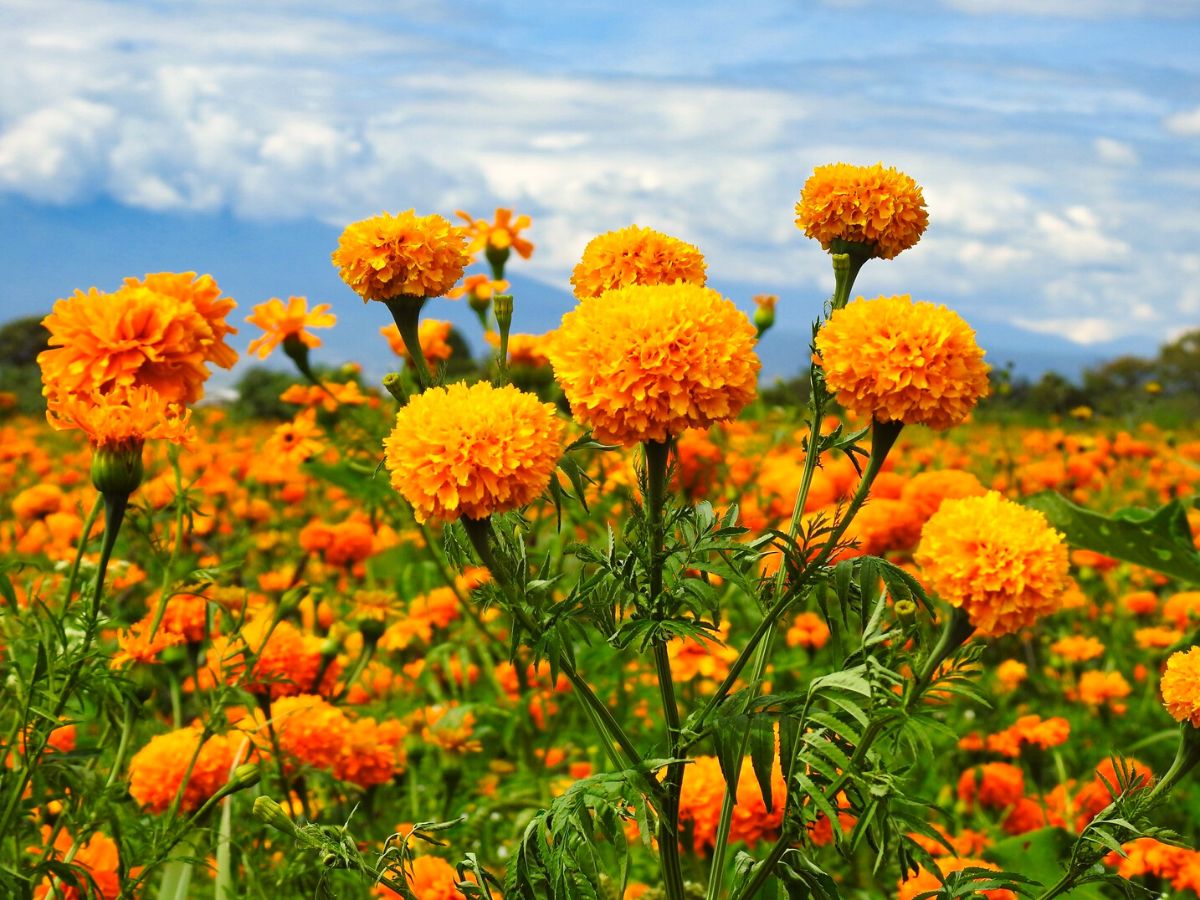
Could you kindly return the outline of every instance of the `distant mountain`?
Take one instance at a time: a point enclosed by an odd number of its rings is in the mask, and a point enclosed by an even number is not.
[[[0,200],[7,238],[0,246],[0,321],[25,315],[48,313],[56,298],[68,296],[75,288],[115,289],[125,276],[160,271],[211,272],[226,293],[238,300],[239,335],[233,344],[244,349],[254,328],[241,322],[252,306],[272,296],[304,295],[313,303],[330,303],[340,320],[313,357],[323,363],[360,362],[369,376],[380,377],[397,363],[377,330],[391,320],[378,304],[363,304],[340,280],[330,260],[340,229],[315,222],[254,222],[227,214],[163,214],[134,210],[106,200],[75,207],[49,207],[10,197]],[[1085,367],[1125,353],[1153,354],[1156,348],[1151,341],[1127,339],[1084,347],[1056,336],[1030,332],[1002,321],[971,320],[993,366],[1002,366],[1011,361],[1017,374],[1035,378],[1050,368],[1074,378]],[[516,302],[514,330],[539,333],[554,327],[575,302],[567,282],[552,286],[521,274],[519,258],[509,269]],[[759,345],[765,378],[797,375],[807,362],[809,322],[790,322],[781,307],[781,321]],[[478,323],[464,302],[439,301],[428,308],[430,315],[454,321],[477,353],[484,346]],[[750,297],[764,288],[717,281],[714,286],[750,312]],[[814,312],[823,298],[813,298]],[[230,383],[225,375],[215,385]]]

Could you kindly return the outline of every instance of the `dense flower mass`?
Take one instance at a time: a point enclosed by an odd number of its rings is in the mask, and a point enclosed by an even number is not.
[[[697,248],[680,240],[648,228],[631,226],[597,236],[589,242],[571,277],[576,297],[583,299],[598,296],[609,290],[634,285],[669,285],[680,281],[701,286],[706,283],[706,264],[703,256]]]
[[[818,167],[805,184],[796,207],[796,224],[808,237],[818,240],[827,251],[835,240],[868,245],[875,256],[889,260],[918,242],[928,223],[922,191],[913,179],[893,168],[885,168],[880,164],[868,167],[839,163]]]
[[[464,267],[470,263],[465,230],[436,215],[417,217],[413,209],[395,216],[386,213],[349,225],[342,234],[331,258],[343,280],[365,300],[390,300],[398,297],[421,298],[442,296],[448,292],[462,276]]]
[[[662,441],[691,427],[701,428],[736,416],[754,397],[760,363],[754,351],[756,331],[750,320],[718,292],[689,283],[657,286],[632,286],[585,299],[565,317],[546,348],[558,379],[577,419],[592,427],[598,440],[626,445],[649,440]]]
[[[1067,549],[1062,536],[1050,527],[1041,513],[1022,506],[993,491],[984,496],[947,500],[925,525],[915,559],[921,569],[924,582],[947,602],[964,610],[979,633],[988,637],[1009,634],[1032,624],[1036,619],[1057,609],[1066,584],[1069,564]]]
[[[267,301],[254,307],[253,314],[245,319],[248,323],[256,325],[263,330],[264,334],[250,343],[246,351],[265,360],[274,349],[290,337],[300,341],[305,347],[314,348],[321,346],[321,339],[306,329],[313,328],[328,328],[336,324],[336,318],[329,310],[330,304],[318,304],[309,309],[306,297],[290,296],[286,305],[278,298],[271,298]]]
[[[988,393],[988,365],[971,329],[956,313],[941,305],[920,301],[914,303],[908,295],[865,300],[861,298],[834,312],[816,336],[817,359],[824,371],[827,384],[845,408],[877,421],[922,424],[941,430],[964,421],[977,402]]]
[[[1169,714],[1178,721],[1187,722],[1200,729],[1200,645],[1187,651],[1179,651],[1169,658],[1161,680],[1161,687],[1164,705]]]
[[[235,302],[221,296],[214,280],[206,275],[196,279],[194,273],[160,273],[141,280],[130,279],[114,293],[76,291],[71,298],[59,300],[42,324],[50,331],[49,348],[38,356],[46,395],[97,392],[105,393],[117,387],[149,386],[166,400],[191,403],[201,398],[208,373],[207,362],[228,368],[237,360],[237,354],[223,342],[226,335],[235,331],[223,321]]]
[[[386,463],[394,487],[412,504],[418,520],[456,518],[461,515],[477,519],[525,505],[546,489],[561,452],[563,425],[551,405],[511,386],[496,388],[485,382],[468,387],[462,384],[432,389],[412,399],[397,415],[394,430],[385,441]]]

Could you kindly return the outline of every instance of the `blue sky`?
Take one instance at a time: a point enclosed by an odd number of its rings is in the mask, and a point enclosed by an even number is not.
[[[0,210],[9,227],[0,255],[0,313],[40,312],[76,287],[114,288],[123,275],[168,268],[209,270],[245,310],[272,295],[300,293],[344,311],[357,328],[370,320],[327,263],[342,225],[382,210],[488,214],[499,204],[533,215],[536,254],[515,270],[529,277],[526,331],[553,326],[572,265],[590,236],[637,221],[691,241],[707,253],[711,280],[745,306],[752,292],[781,294],[774,369],[789,369],[788,338],[805,334],[831,284],[827,258],[793,226],[793,206],[812,167],[830,161],[895,164],[925,186],[931,226],[918,248],[864,270],[858,288],[869,295],[904,292],[954,306],[976,327],[995,362],[1039,346],[1046,362],[1152,348],[1200,317],[1200,0],[976,0],[602,4],[598,3],[245,0],[0,0]],[[470,322],[448,303],[430,313]],[[355,339],[330,343],[350,355],[363,344]]]

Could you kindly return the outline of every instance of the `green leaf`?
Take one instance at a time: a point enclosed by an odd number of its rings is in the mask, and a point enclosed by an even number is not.
[[[768,811],[773,811],[772,784],[772,774],[775,758],[775,744],[774,729],[768,720],[761,718],[752,720],[750,735],[751,763],[765,804]],[[735,784],[734,788],[735,794],[737,789]]]
[[[1051,827],[1038,830],[1004,840],[993,845],[988,850],[988,858],[1007,870],[1020,872],[1030,879],[1045,885],[1055,884],[1065,870],[1074,841],[1071,835],[1061,829]],[[1085,886],[1076,888],[1061,896],[1077,900],[1101,900],[1106,896],[1100,888],[1095,886]]]
[[[1026,505],[1043,513],[1054,527],[1063,532],[1071,545],[1145,567],[1193,584],[1200,584],[1200,554],[1196,550],[1186,516],[1186,505],[1175,499],[1157,510],[1129,509],[1107,516],[1077,506],[1057,493],[1042,493],[1024,500]]]

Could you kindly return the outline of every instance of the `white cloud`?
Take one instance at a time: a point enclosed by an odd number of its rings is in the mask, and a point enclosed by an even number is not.
[[[1073,263],[1104,262],[1129,254],[1130,246],[1123,241],[1109,236],[1101,231],[1101,223],[1095,212],[1087,206],[1077,205],[1068,208],[1059,216],[1045,211],[1036,214],[1035,221],[1043,239],[1045,251]]]
[[[1029,331],[1061,337],[1080,345],[1089,345],[1111,341],[1124,333],[1125,322],[1121,319],[1110,319],[1095,317],[1036,319],[1017,317],[1012,320],[1014,324]]]
[[[20,118],[0,135],[0,186],[39,200],[62,203],[94,190],[96,177],[100,172],[118,113],[112,106],[73,97],[57,105],[37,110]]]
[[[1166,118],[1164,122],[1165,127],[1172,133],[1185,136],[1191,136],[1200,134],[1200,106],[1191,110],[1177,113]]]
[[[1139,156],[1130,144],[1105,137],[1098,137],[1093,144],[1098,158],[1102,162],[1120,166],[1133,166],[1139,162]]]

